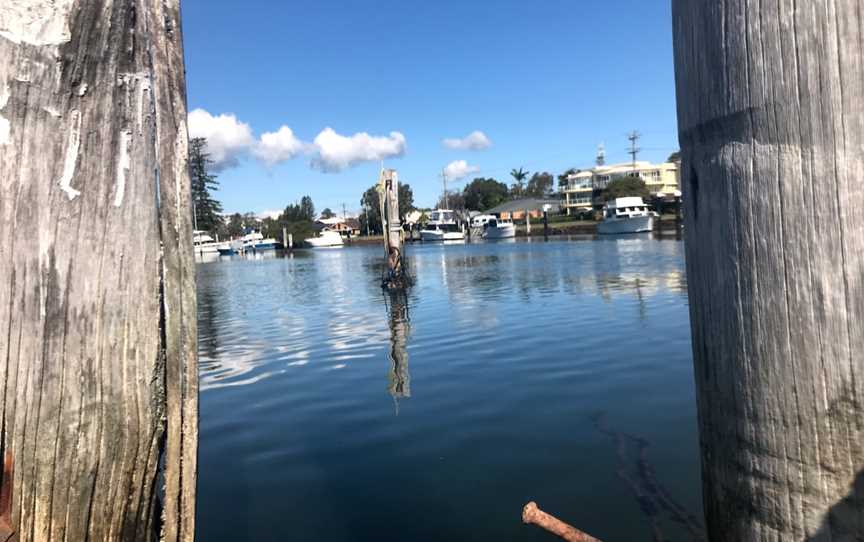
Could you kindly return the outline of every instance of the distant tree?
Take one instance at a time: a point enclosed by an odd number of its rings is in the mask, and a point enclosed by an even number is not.
[[[230,217],[226,225],[224,234],[232,238],[242,236],[244,233],[244,225],[243,216],[239,213],[233,213]]]
[[[604,200],[612,200],[616,198],[627,197],[641,197],[644,199],[649,196],[649,192],[643,180],[635,176],[629,175],[628,176],[617,178],[609,182],[602,195]]]
[[[300,205],[300,212],[301,220],[310,222],[314,221],[315,217],[315,208],[311,198],[307,195],[301,198]]]
[[[267,217],[259,221],[261,233],[266,237],[281,239],[283,227],[286,232],[291,234],[296,242],[315,235],[314,221],[316,216],[314,204],[310,196],[306,195],[301,198],[299,202],[287,205],[281,214],[277,218]]]
[[[509,191],[507,185],[498,181],[493,178],[476,178],[463,189],[464,204],[466,209],[482,211],[495,207],[506,201],[509,196]]]
[[[511,188],[511,196],[516,197],[524,197],[525,180],[528,176],[529,172],[520,167],[519,170],[512,169],[510,174],[514,179],[514,183]]]
[[[558,176],[557,175],[558,183],[558,187],[559,191],[563,190],[566,186],[568,181],[568,177],[575,174],[580,172],[581,170],[577,168],[570,168]]]
[[[244,228],[257,228],[259,224],[260,220],[257,214],[253,212],[244,213],[242,217]]]
[[[400,220],[405,218],[408,213],[414,209],[414,204],[413,192],[409,184],[405,183],[400,183],[398,188],[399,210]]]
[[[363,211],[360,216],[360,221],[361,233],[365,234],[368,230],[370,234],[380,234],[383,232],[381,223],[379,194],[377,190],[377,183],[365,191],[361,198],[361,204]]]
[[[528,183],[523,196],[540,198],[545,196],[554,191],[554,176],[546,171],[541,173],[534,173]]]
[[[216,180],[216,176],[209,173],[209,167],[212,163],[206,150],[207,143],[205,138],[192,138],[189,143],[189,155],[188,162],[191,185],[191,194],[193,205],[193,224],[200,230],[217,233],[223,224],[221,215],[222,209],[221,203],[211,196],[211,190],[218,190],[219,184]]]
[[[454,210],[466,210],[465,199],[462,192],[456,191],[448,191],[446,193],[446,202],[443,194],[439,199],[437,205],[438,208],[448,208]]]
[[[334,217],[335,213],[329,208],[325,208],[320,214],[320,218],[324,219],[328,219]]]
[[[288,205],[280,216],[281,221],[290,223],[307,222],[313,222],[315,218],[315,208],[311,199],[308,195],[302,197],[299,203],[291,204]]]
[[[666,161],[669,162],[681,162],[680,151],[677,150],[670,154]]]

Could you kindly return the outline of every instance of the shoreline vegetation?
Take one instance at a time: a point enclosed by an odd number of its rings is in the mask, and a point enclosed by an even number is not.
[[[223,214],[221,203],[210,193],[220,187],[217,178],[212,171],[212,161],[207,151],[207,141],[203,138],[195,138],[190,143],[190,171],[194,229],[203,231],[218,239],[236,239],[251,231],[258,231],[266,238],[286,242],[286,235],[291,235],[295,246],[304,246],[306,239],[314,237],[326,226],[321,221],[339,217],[339,213],[327,208],[318,213],[310,196],[306,195],[275,214],[263,216],[253,212]],[[503,204],[523,198],[548,198],[555,194],[555,175],[546,171],[531,173],[521,168],[510,171],[513,182],[510,186],[493,178],[477,177],[460,190],[446,190],[436,203],[435,208],[450,208],[464,213],[467,208],[484,213]],[[363,193],[360,202],[362,211],[348,218],[343,204],[342,216],[352,232],[361,232],[360,236],[346,239],[346,244],[366,244],[382,242],[381,212],[376,182]],[[596,235],[599,221],[568,215],[561,213],[548,215],[548,230],[544,231],[542,218],[532,218],[530,234],[523,220],[516,222],[516,237],[533,237],[569,235]],[[595,190],[592,196],[595,202],[594,216],[598,204],[617,197],[636,196],[646,199],[651,195],[644,181],[637,176],[628,175],[611,180],[604,188]],[[403,222],[410,213],[420,213],[422,225],[423,219],[431,209],[415,207],[412,187],[407,182],[400,182],[398,190],[399,216]],[[676,216],[668,213],[668,205],[656,208],[663,214],[655,221],[655,230],[677,229]],[[571,168],[557,176],[559,196],[572,175],[581,170]],[[669,156],[668,161],[677,161],[677,152]],[[410,235],[406,241],[417,241]]]

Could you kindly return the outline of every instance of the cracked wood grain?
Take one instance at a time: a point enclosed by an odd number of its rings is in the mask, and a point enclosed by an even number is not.
[[[711,2],[672,1],[679,132],[683,161],[687,269],[707,526],[712,540],[828,540],[864,538],[864,486],[858,477],[864,467],[862,381],[864,294],[864,195],[861,178],[864,161],[864,53],[860,0],[719,0]]]
[[[10,0],[0,3],[0,387],[2,391],[2,444],[15,458],[12,522],[19,540],[151,540],[156,529],[166,541],[193,539],[197,440],[197,380],[194,263],[192,258],[183,53],[178,0],[133,0],[126,2],[87,0]],[[164,460],[164,489],[156,486],[161,456]]]

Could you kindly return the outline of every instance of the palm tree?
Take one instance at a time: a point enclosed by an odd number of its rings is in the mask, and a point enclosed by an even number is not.
[[[522,196],[524,192],[524,180],[528,177],[529,173],[528,171],[524,171],[522,167],[520,167],[519,170],[513,169],[511,170],[510,175],[514,178],[515,182],[511,189],[511,193],[518,197]]]

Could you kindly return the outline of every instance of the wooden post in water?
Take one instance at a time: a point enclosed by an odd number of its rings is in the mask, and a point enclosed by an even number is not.
[[[402,231],[399,213],[398,190],[398,175],[395,169],[382,169],[379,179],[378,189],[380,202],[382,228],[384,237],[384,245],[387,262],[388,275],[384,282],[387,287],[403,287],[403,272]]]
[[[864,264],[864,54],[860,1],[842,0],[824,2],[719,0],[707,1],[673,0],[673,14],[679,132],[682,154],[687,266],[707,524],[712,540],[851,540],[864,538]]]
[[[3,0],[0,4],[0,326],[1,448],[14,466],[14,480],[3,480],[0,494],[12,487],[10,524],[20,542],[51,540],[150,540],[160,528],[165,542],[194,539],[197,422],[196,308],[190,188],[187,166],[186,100],[179,0],[106,2],[91,0]],[[160,456],[164,465],[164,491],[156,490]]]

